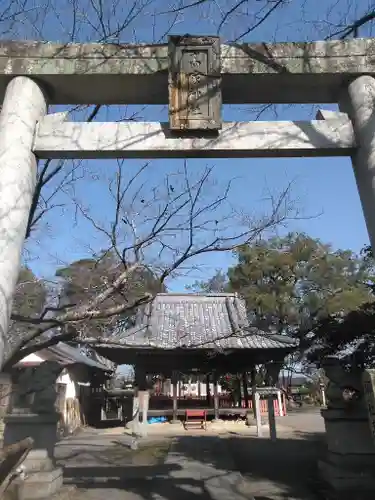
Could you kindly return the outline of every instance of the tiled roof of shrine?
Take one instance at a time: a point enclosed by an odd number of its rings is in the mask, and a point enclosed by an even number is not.
[[[186,294],[160,293],[137,314],[136,326],[129,328],[119,327],[100,345],[108,347],[122,348],[174,349],[178,348],[227,349],[292,349],[297,344],[287,336],[271,334],[249,326],[246,310],[245,302],[235,294]]]

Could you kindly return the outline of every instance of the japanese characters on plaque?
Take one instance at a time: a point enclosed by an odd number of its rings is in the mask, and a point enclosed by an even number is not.
[[[207,36],[187,36],[170,36],[168,45],[169,59],[169,121],[171,130],[185,131],[194,130],[219,130],[221,126],[221,106],[222,102],[221,91],[220,42],[219,37]]]
[[[368,416],[369,420],[370,428],[374,442],[375,444],[375,369],[369,369],[364,372],[362,381],[363,381],[364,396],[368,412]]]

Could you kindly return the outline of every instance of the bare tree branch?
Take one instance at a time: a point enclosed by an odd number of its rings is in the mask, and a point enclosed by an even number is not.
[[[15,321],[28,323],[31,327],[27,335],[18,341],[13,347],[12,362],[28,349],[53,341],[44,335],[51,329],[69,324],[78,326],[82,321],[115,317],[128,312],[151,300],[155,294],[146,292],[135,298],[127,293],[133,278],[141,269],[149,269],[161,284],[179,268],[196,256],[210,252],[224,252],[233,250],[239,246],[255,240],[265,231],[280,224],[297,215],[289,199],[290,185],[281,193],[279,198],[270,198],[271,213],[260,217],[238,213],[229,207],[228,198],[232,182],[228,183],[221,191],[215,192],[210,183],[214,167],[206,167],[195,180],[185,161],[182,170],[168,174],[162,183],[152,188],[141,177],[143,173],[147,177],[147,164],[142,165],[136,173],[125,179],[119,162],[115,184],[108,187],[113,203],[113,216],[107,225],[101,223],[79,202],[75,199],[80,215],[108,239],[108,252],[114,250],[122,267],[112,282],[104,280],[105,286],[97,290],[90,290],[91,297],[79,304],[65,304],[63,309],[47,307],[38,318],[29,318],[15,314],[11,317]],[[108,300],[120,293],[121,300],[109,305]],[[159,259],[165,254],[164,262]]]
[[[246,36],[250,33],[254,31],[256,29],[268,19],[274,11],[286,1],[284,0],[277,0],[269,9],[266,13],[262,15],[260,19],[253,25],[251,26],[247,29],[240,35],[233,40],[233,42],[237,42],[242,38]]]
[[[356,20],[352,23],[339,29],[325,38],[329,40],[335,37],[339,36],[339,39],[343,40],[351,35],[356,38],[359,33],[359,29],[365,25],[365,24],[369,23],[375,19],[375,10],[372,10]]]

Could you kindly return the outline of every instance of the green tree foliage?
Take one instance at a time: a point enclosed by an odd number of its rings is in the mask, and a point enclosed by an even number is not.
[[[300,340],[300,350],[290,361],[290,368],[294,370],[296,361],[306,363],[305,369],[309,369],[325,355],[334,354],[354,346],[357,354],[370,361],[375,351],[372,340],[375,336],[374,265],[371,249],[366,247],[359,256],[350,251],[333,250],[331,246],[304,234],[291,233],[284,237],[259,241],[255,244],[243,246],[235,253],[237,264],[228,269],[227,275],[219,270],[208,282],[195,282],[194,289],[206,292],[215,291],[236,291],[245,299],[251,323],[264,331],[289,335]]]
[[[56,275],[61,281],[61,290],[59,302],[59,307],[67,309],[86,304],[108,288],[109,284],[113,283],[124,270],[124,264],[118,258],[115,253],[106,252],[101,255],[90,259],[84,259],[73,262],[68,266],[57,270]],[[108,312],[117,305],[127,303],[132,304],[142,297],[148,292],[154,294],[165,291],[165,288],[155,276],[144,268],[141,268],[132,274],[130,279],[101,303],[100,310]],[[78,328],[81,334],[90,337],[107,335],[111,329],[119,320],[130,319],[134,311],[127,310],[124,314],[95,319],[89,318],[79,322]]]
[[[313,333],[313,340],[312,347],[308,355],[309,361],[316,362],[328,355],[335,355],[340,354],[349,366],[369,367],[373,367],[375,362],[375,303],[372,301],[364,304],[355,310],[351,311],[346,315],[334,314],[322,319],[318,324]]]
[[[302,348],[309,346],[313,337],[312,331],[323,319],[336,314],[343,316],[358,309],[361,305],[373,299],[368,285],[372,282],[372,261],[356,255],[352,251],[333,250],[330,245],[325,244],[304,234],[293,233],[281,238],[274,238],[249,246],[242,247],[237,253],[238,264],[228,270],[229,283],[232,290],[237,291],[245,298],[251,321],[263,330],[287,334],[299,338]]]
[[[208,293],[224,293],[229,290],[228,275],[220,269],[217,269],[213,277],[205,281],[196,281],[191,285],[186,286],[187,290],[195,292]]]
[[[288,380],[293,372],[302,370],[310,375],[316,372],[316,365],[324,356],[346,352],[351,353],[351,362],[366,364],[373,364],[375,360],[375,310],[374,291],[375,287],[373,254],[370,247],[365,247],[359,256],[348,250],[333,250],[331,246],[304,234],[292,233],[284,237],[259,241],[255,244],[242,246],[235,254],[238,262],[225,273],[221,269],[207,282],[197,282],[191,287],[194,291],[211,292],[235,291],[246,300],[250,323],[264,331],[289,335],[299,340],[300,350],[288,359]],[[260,366],[259,375],[263,372]]]

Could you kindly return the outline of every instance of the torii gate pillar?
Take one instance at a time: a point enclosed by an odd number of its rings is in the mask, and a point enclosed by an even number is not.
[[[46,99],[42,90],[36,82],[26,76],[19,76],[12,79],[7,87],[0,115],[0,265],[0,355],[4,357],[0,361],[1,367],[7,348],[5,340],[11,312],[13,296],[19,272],[22,250],[36,181],[37,167],[36,159],[32,149],[37,121],[46,113],[47,109]]]
[[[371,245],[375,253],[375,80],[372,76],[364,75],[357,78],[349,84],[344,94],[339,107],[348,114],[352,121],[354,131],[357,145],[357,149],[352,157],[353,168]]]

